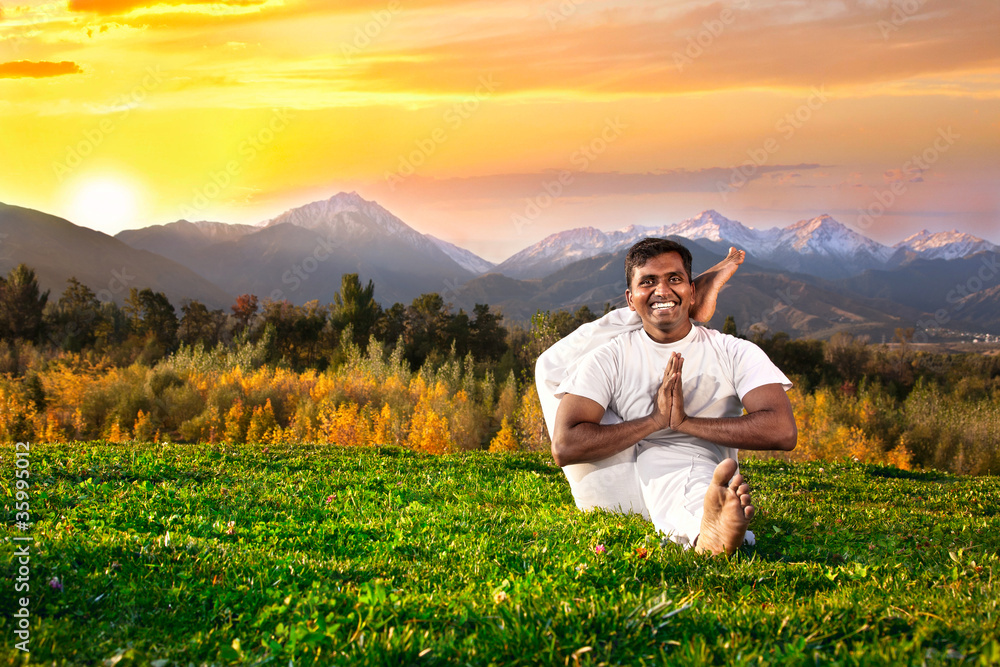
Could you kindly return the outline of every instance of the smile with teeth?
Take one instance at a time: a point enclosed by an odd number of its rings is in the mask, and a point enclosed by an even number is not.
[[[666,302],[661,302],[655,303],[651,305],[651,309],[656,310],[662,310],[672,308],[676,306],[678,302],[672,301],[668,301]]]

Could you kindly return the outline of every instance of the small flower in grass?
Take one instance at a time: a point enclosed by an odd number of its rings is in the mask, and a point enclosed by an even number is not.
[[[325,500],[325,504],[330,504],[336,500],[337,498],[336,494],[331,494],[327,496]]]
[[[52,589],[62,591],[63,589],[63,585],[58,578],[54,577],[47,583]]]
[[[493,593],[493,600],[495,604],[500,604],[508,600],[508,596],[506,592],[502,590],[499,590]]]
[[[226,531],[225,531],[227,535],[234,535],[236,531],[235,526],[235,521],[229,521],[227,524]]]
[[[645,547],[639,546],[641,547],[636,547],[635,552],[637,556],[641,559],[645,559],[649,553]]]
[[[599,544],[594,547],[594,551],[596,555],[603,555],[607,550],[604,544]]]

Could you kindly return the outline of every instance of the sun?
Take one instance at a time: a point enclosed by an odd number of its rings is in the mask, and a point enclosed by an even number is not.
[[[74,188],[69,203],[70,222],[112,235],[125,229],[138,227],[136,216],[138,211],[139,199],[136,187],[123,177],[106,175],[88,178],[79,182]]]

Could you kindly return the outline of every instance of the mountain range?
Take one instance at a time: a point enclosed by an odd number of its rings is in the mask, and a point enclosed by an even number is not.
[[[998,247],[985,240],[956,231],[933,234],[925,230],[889,247],[863,236],[826,215],[796,222],[788,227],[757,230],[726,218],[714,210],[708,210],[697,216],[675,224],[653,227],[633,225],[617,231],[606,232],[590,227],[556,233],[519,252],[495,267],[495,271],[517,278],[540,278],[561,267],[582,259],[626,249],[644,237],[678,237],[699,243],[724,254],[730,245],[744,249],[759,264],[783,271],[795,271],[831,279],[853,276],[866,270],[896,267],[918,259],[954,259],[985,251],[995,252]]]
[[[748,250],[748,259],[720,295],[716,327],[726,315],[733,315],[742,331],[754,324],[798,336],[827,337],[840,330],[890,337],[896,328],[929,326],[965,331],[1000,333],[1000,275],[985,269],[995,265],[997,245],[958,231],[916,234],[892,246],[881,245],[824,214],[783,227],[757,230],[710,210],[681,222],[654,227],[632,226],[609,232],[590,227],[557,232],[495,265],[453,244],[415,230],[380,205],[351,192],[301,206],[254,226],[207,221],[180,221],[120,232],[114,238],[38,211],[0,204],[0,270],[5,272],[21,261],[36,269],[41,284],[57,298],[72,275],[106,298],[121,302],[131,286],[162,290],[176,306],[194,298],[214,308],[228,308],[238,294],[253,293],[264,299],[330,303],[344,273],[358,273],[363,281],[373,280],[381,303],[409,302],[424,292],[440,292],[453,306],[471,310],[475,302],[500,307],[509,320],[526,320],[538,310],[623,304],[623,257],[629,246],[647,236],[676,237],[693,250],[696,273],[720,260],[731,245]]]

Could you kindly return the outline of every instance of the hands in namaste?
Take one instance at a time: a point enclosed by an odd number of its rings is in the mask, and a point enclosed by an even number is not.
[[[683,358],[678,352],[672,352],[664,373],[663,381],[657,391],[655,408],[651,417],[661,429],[667,429],[678,430],[681,425],[687,418],[684,408],[684,401],[682,387],[682,376]]]

